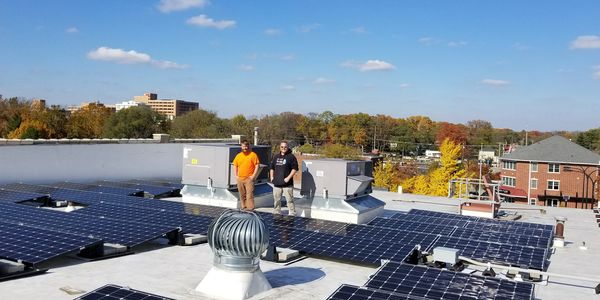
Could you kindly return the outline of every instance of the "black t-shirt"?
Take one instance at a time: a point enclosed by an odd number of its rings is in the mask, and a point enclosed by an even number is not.
[[[274,156],[271,162],[270,169],[274,171],[273,182],[274,186],[279,187],[288,187],[293,186],[293,178],[286,183],[284,180],[290,174],[292,170],[298,171],[298,163],[296,157],[289,150],[283,155],[280,153]]]

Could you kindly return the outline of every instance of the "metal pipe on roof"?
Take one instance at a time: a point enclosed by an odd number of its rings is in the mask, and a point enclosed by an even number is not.
[[[467,257],[459,256],[459,259],[465,261],[474,265],[485,267],[491,267],[495,268],[527,273],[558,277],[566,278],[585,281],[591,282],[600,283],[600,278],[593,278],[585,277],[570,275],[561,274],[529,269],[499,265],[489,263],[485,263],[477,261]]]

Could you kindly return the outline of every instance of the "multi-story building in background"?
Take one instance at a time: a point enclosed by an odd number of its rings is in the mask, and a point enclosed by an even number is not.
[[[143,103],[159,113],[165,115],[170,119],[173,119],[186,113],[192,111],[199,109],[199,103],[195,102],[191,102],[182,100],[172,99],[158,99],[157,94],[153,93],[146,93],[142,96],[134,96],[133,101],[136,102]]]
[[[502,183],[501,188],[506,199],[510,201],[548,206],[579,208],[592,208],[597,200],[597,192],[600,179],[600,155],[568,140],[560,136],[554,136],[528,146],[518,148],[512,152],[504,155],[500,158]]]
[[[114,112],[116,111],[116,107],[113,105],[106,105],[97,100],[96,101],[84,102],[82,102],[79,106],[75,105],[70,105],[65,108],[68,113],[72,113],[82,109],[84,109],[90,106],[104,107],[113,111]]]

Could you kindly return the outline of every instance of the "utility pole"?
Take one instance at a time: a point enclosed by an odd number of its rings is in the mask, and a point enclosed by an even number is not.
[[[528,144],[528,132],[526,129],[525,134],[525,146],[529,145]]]

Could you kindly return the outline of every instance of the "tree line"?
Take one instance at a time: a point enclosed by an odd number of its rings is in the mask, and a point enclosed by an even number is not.
[[[375,148],[386,151],[393,151],[408,155],[420,155],[427,149],[438,149],[444,140],[448,139],[462,146],[464,154],[475,154],[480,148],[497,149],[500,144],[525,144],[526,132],[503,128],[494,128],[488,120],[472,120],[463,125],[446,122],[436,122],[425,116],[412,116],[405,118],[396,118],[385,115],[371,115],[363,113],[347,114],[336,114],[330,111],[304,114],[289,112],[247,117],[240,114],[230,118],[221,118],[213,111],[201,109],[170,120],[145,106],[133,107],[114,112],[110,109],[93,103],[69,114],[64,107],[54,105],[46,107],[26,99],[14,97],[4,99],[0,94],[0,138],[46,138],[149,138],[154,133],[168,133],[175,138],[220,138],[236,134],[241,134],[251,138],[254,127],[259,127],[259,142],[274,144],[283,139],[292,141],[299,145],[308,144],[318,147],[327,144],[339,144],[361,148],[366,152]],[[551,132],[531,131],[527,132],[528,145],[555,134],[560,134],[591,150],[600,151],[600,127],[583,132]]]

